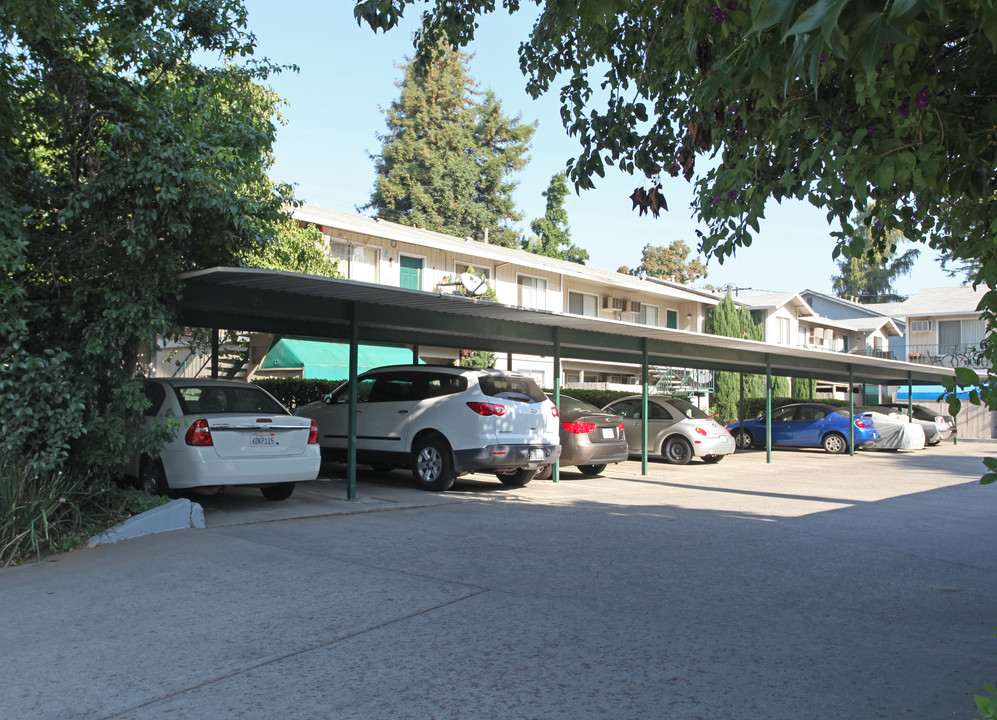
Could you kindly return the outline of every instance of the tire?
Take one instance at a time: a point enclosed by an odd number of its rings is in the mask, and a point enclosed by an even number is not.
[[[605,470],[607,466],[606,464],[597,464],[593,465],[581,465],[577,466],[577,470],[584,476],[591,477],[600,475]]]
[[[822,440],[821,445],[826,452],[834,454],[842,454],[847,452],[848,448],[848,443],[844,436],[838,433],[828,433]]]
[[[508,472],[496,473],[498,478],[503,484],[508,486],[519,487],[527,485],[537,474],[537,470],[533,468],[521,468],[516,470]]]
[[[160,459],[142,458],[138,479],[136,484],[139,490],[143,490],[152,495],[171,495],[164,467]]]
[[[719,462],[723,459],[724,455],[713,455],[711,456],[703,456],[702,459],[705,463],[710,464],[715,464]]]
[[[736,430],[731,434],[734,436],[736,448],[740,450],[750,449],[753,445],[753,439],[749,431],[743,431],[743,444],[742,441],[742,434],[741,430]]]
[[[261,488],[260,488],[264,498],[270,501],[281,501],[290,497],[294,490],[295,486],[295,482],[284,482]]]
[[[453,484],[456,477],[450,448],[447,442],[441,436],[429,436],[418,441],[412,453],[412,471],[414,480],[420,489],[438,492],[448,490]]]
[[[544,480],[549,479],[553,476],[553,464],[542,467],[537,471],[532,479]]]
[[[666,440],[662,448],[662,455],[669,464],[682,465],[688,464],[693,455],[693,450],[691,445],[684,437],[678,436],[672,436]]]

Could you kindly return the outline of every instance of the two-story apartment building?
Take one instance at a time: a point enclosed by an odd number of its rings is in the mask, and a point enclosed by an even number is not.
[[[709,309],[720,301],[716,294],[666,281],[645,279],[542,256],[520,250],[452,236],[313,205],[303,205],[292,212],[298,222],[319,228],[328,252],[339,260],[341,274],[352,280],[447,294],[461,291],[466,272],[487,280],[497,302],[534,310],[587,316],[613,321],[701,332]],[[566,358],[562,360],[562,382],[565,387],[584,385],[630,385],[638,383],[639,367]],[[497,354],[495,367],[531,374],[548,387],[553,384],[553,359]],[[419,358],[428,363],[454,363],[462,348],[419,347]],[[702,373],[680,373],[668,368],[656,368],[657,376],[669,378],[670,390],[685,381],[687,391],[703,388],[687,386],[695,377],[702,381]]]

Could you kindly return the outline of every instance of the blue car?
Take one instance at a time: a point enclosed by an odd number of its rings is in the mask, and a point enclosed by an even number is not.
[[[771,412],[772,446],[822,447],[828,453],[844,453],[848,451],[850,415],[848,409],[813,403],[783,405]],[[743,434],[739,422],[728,424],[727,428],[734,437],[738,449],[766,445],[766,424],[764,413],[755,418],[744,421]],[[876,441],[880,437],[870,418],[858,417],[854,421],[854,440],[857,447]]]

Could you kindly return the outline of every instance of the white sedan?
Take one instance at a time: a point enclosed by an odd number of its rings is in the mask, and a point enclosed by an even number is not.
[[[258,386],[236,381],[172,378],[156,378],[143,381],[145,392],[151,404],[146,413],[150,424],[173,421],[177,428],[173,439],[163,448],[159,458],[135,456],[125,474],[137,479],[139,486],[157,495],[188,488],[210,491],[226,485],[258,486],[268,500],[282,500],[292,495],[295,482],[316,480],[321,462],[317,426],[314,420],[293,416],[275,398]]]

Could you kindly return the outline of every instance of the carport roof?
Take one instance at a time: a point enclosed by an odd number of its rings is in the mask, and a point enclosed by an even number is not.
[[[773,374],[848,382],[850,375],[854,381],[875,384],[936,384],[955,373],[952,369],[856,355],[806,349],[581,316],[532,310],[465,297],[273,270],[220,267],[181,274],[180,322],[190,326],[222,328],[348,341],[355,316],[359,342],[401,343],[551,356],[559,349],[562,358],[641,364],[645,347],[649,364],[764,374],[768,363]]]

